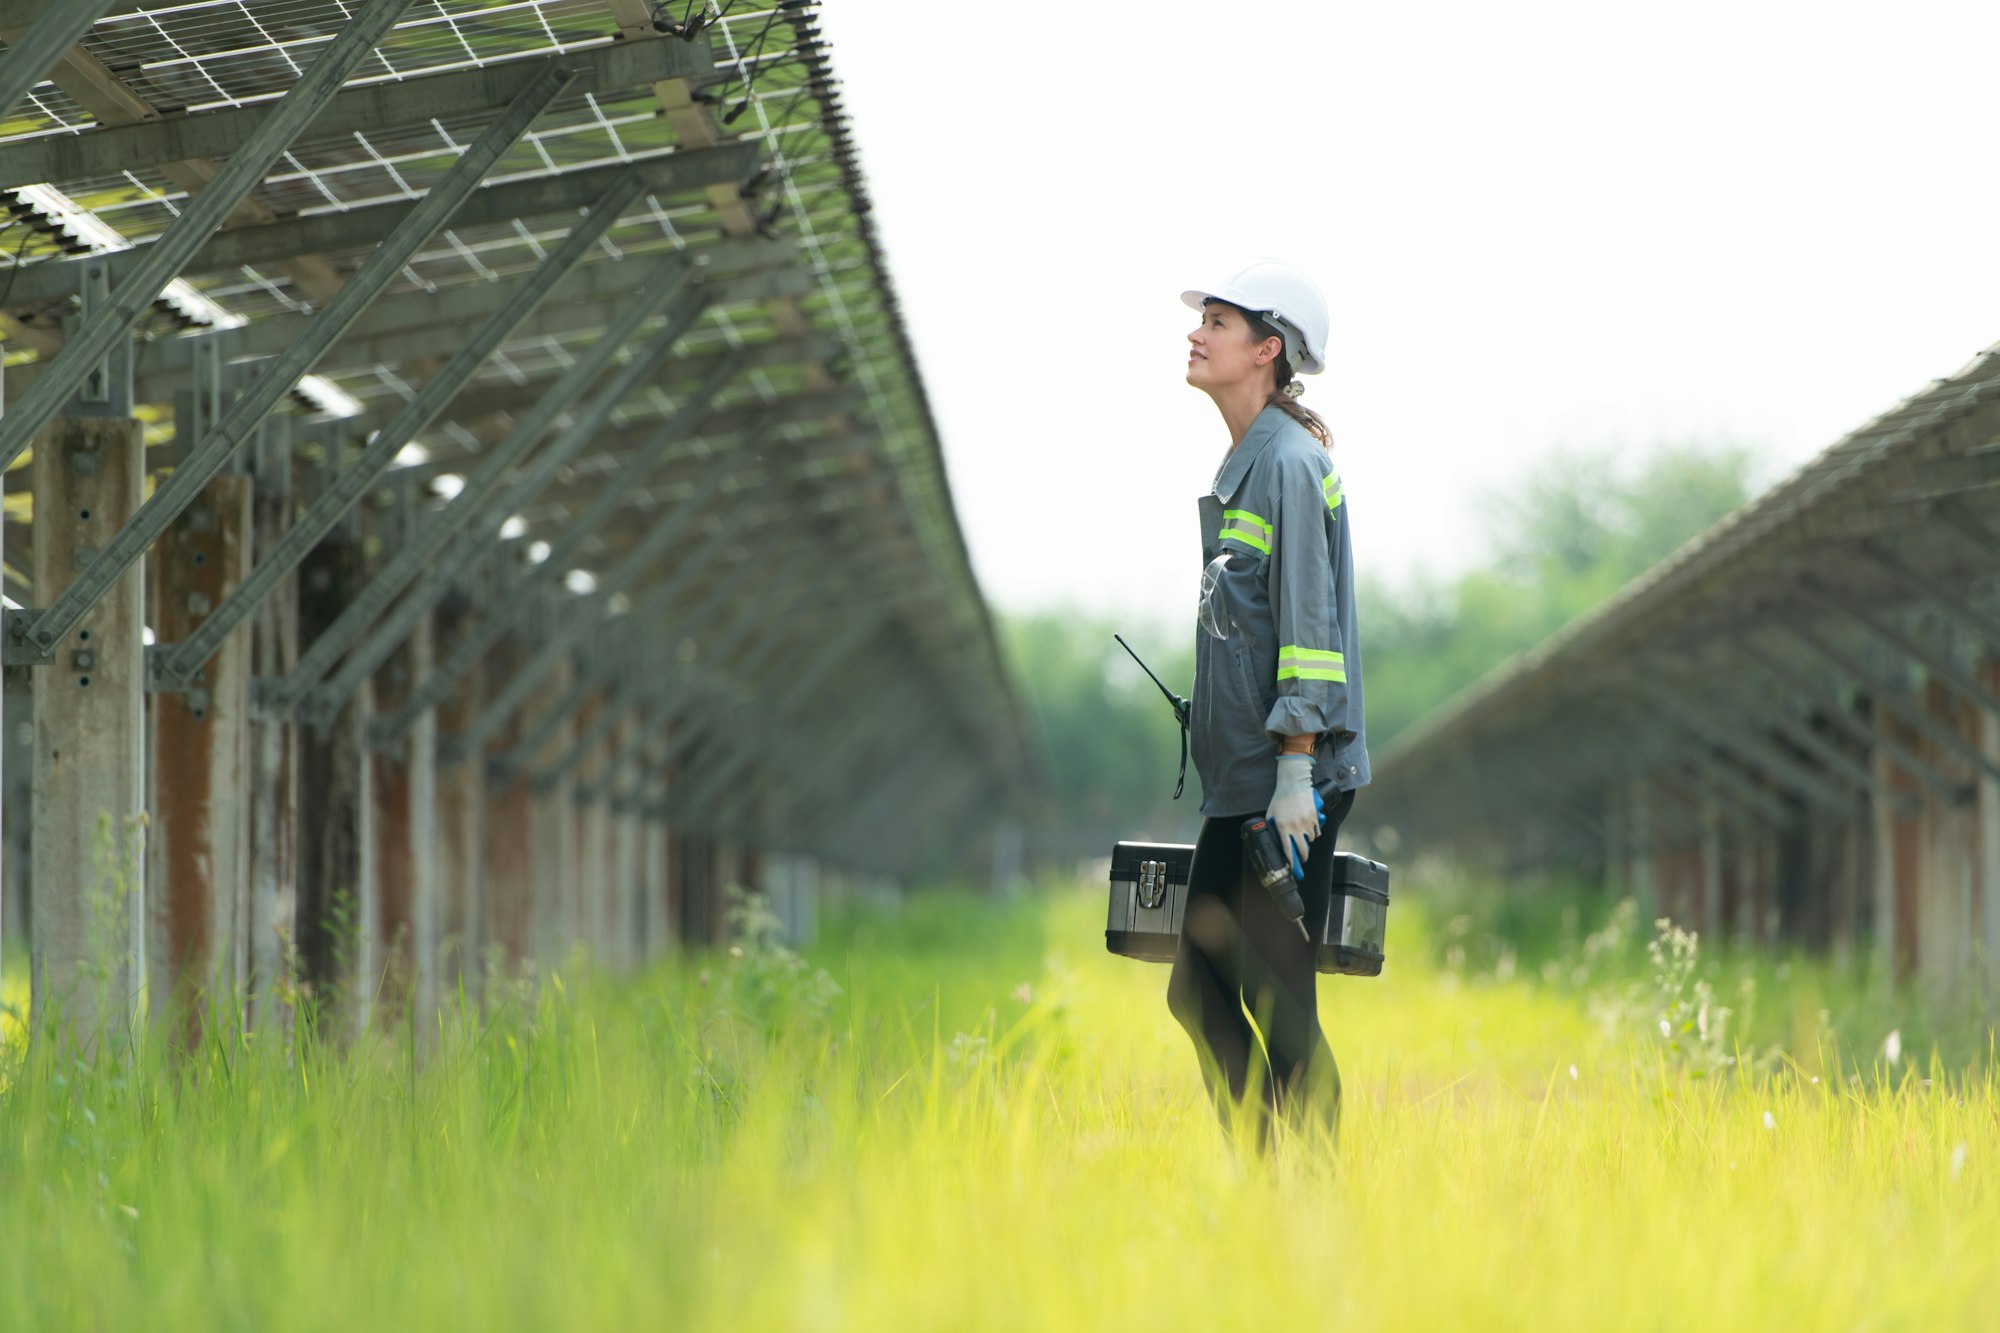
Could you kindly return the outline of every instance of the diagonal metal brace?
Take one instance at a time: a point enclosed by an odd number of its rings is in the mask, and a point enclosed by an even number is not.
[[[197,497],[296,382],[427,239],[447,221],[454,210],[568,81],[567,73],[553,68],[479,139],[428,194],[381,250],[371,255],[316,316],[299,343],[268,365],[174,471],[35,623],[30,637],[47,648],[64,640],[121,577]],[[202,638],[214,640],[200,656],[178,655],[168,658],[170,677],[183,683],[207,660],[232,624]]]
[[[399,451],[431,422],[506,337],[588,252],[637,194],[628,186],[620,186],[603,196],[534,274],[516,287],[505,303],[467,339],[424,387],[339,473],[260,559],[244,579],[188,638],[164,654],[160,676],[163,683],[186,682],[330,531],[334,529],[392,464]],[[498,134],[525,123],[494,127]]]
[[[605,370],[618,352],[671,293],[681,290],[698,271],[675,256],[650,269],[647,287],[607,329],[596,345],[560,378],[517,425],[500,448],[485,456],[455,498],[395,554],[300,658],[286,678],[260,684],[261,701],[277,712],[293,710],[413,581],[436,561],[472,520],[494,511],[495,492],[500,492],[504,513],[514,508],[507,502],[519,487],[506,485],[507,473],[528,454],[541,437]],[[400,638],[383,643],[379,635],[368,653],[351,656],[336,678],[341,693],[330,701],[333,712],[394,649]],[[691,322],[706,305],[707,295],[697,290],[673,318]],[[326,716],[325,699],[315,701],[317,715]],[[486,539],[476,532],[463,540],[466,545]]]
[[[262,179],[272,165],[415,0],[369,0],[347,19],[340,33],[281,98],[265,111],[258,127],[154,243],[143,247],[133,268],[102,307],[77,330],[21,399],[0,421],[0,471],[9,468],[121,338],[129,337],[130,330],[197,250]]]

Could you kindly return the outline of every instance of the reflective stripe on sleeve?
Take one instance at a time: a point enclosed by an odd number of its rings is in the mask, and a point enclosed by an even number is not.
[[[1225,524],[1219,534],[1219,540],[1235,540],[1263,554],[1269,555],[1272,526],[1270,522],[1247,510],[1225,510],[1223,516]]]
[[[1336,651],[1319,650],[1287,645],[1279,651],[1277,679],[1281,681],[1289,679],[1323,680],[1346,684],[1343,653]]]
[[[1341,480],[1337,473],[1329,473],[1322,483],[1323,494],[1330,512],[1337,512],[1341,504],[1343,496]]]

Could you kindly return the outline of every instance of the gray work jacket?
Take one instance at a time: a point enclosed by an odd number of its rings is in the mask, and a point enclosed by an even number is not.
[[[1198,623],[1195,678],[1189,724],[1191,754],[1202,783],[1204,816],[1261,814],[1274,794],[1278,743],[1285,735],[1317,734],[1313,781],[1322,794],[1354,789],[1371,780],[1364,736],[1361,654],[1356,630],[1349,509],[1328,451],[1280,407],[1266,407],[1221,465],[1212,490],[1199,501],[1207,604],[1202,622],[1227,628],[1223,639]]]

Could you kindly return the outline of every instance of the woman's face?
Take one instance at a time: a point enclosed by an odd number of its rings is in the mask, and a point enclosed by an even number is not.
[[[1204,307],[1201,323],[1187,335],[1190,346],[1186,383],[1211,393],[1246,383],[1265,384],[1271,377],[1270,366],[1280,340],[1271,337],[1260,342],[1254,340],[1248,322],[1238,309],[1213,300]]]

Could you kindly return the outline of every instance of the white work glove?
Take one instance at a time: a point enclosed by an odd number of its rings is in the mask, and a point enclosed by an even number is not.
[[[1313,754],[1281,754],[1277,760],[1277,779],[1274,794],[1265,816],[1277,827],[1287,851],[1298,865],[1303,866],[1309,853],[1311,841],[1319,834],[1321,826],[1319,807],[1312,785]]]

